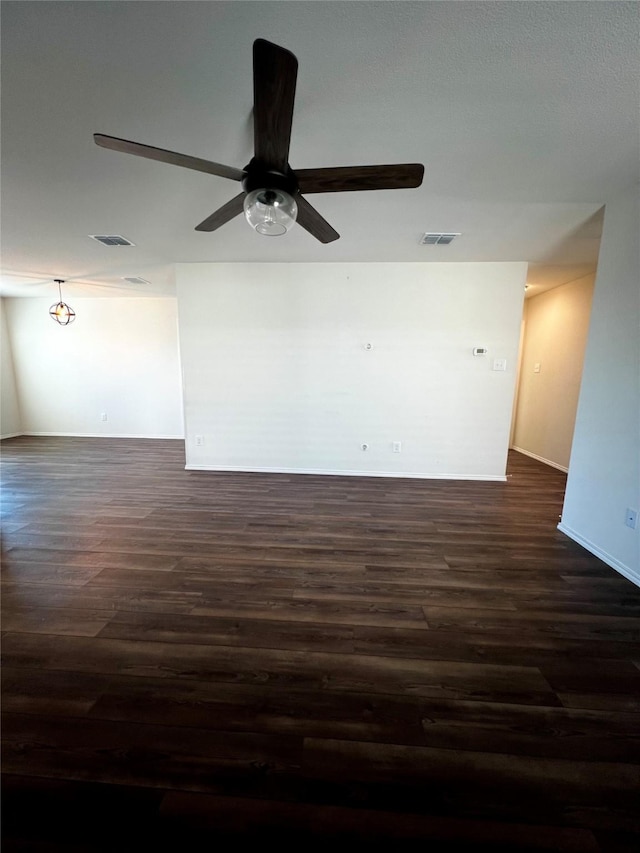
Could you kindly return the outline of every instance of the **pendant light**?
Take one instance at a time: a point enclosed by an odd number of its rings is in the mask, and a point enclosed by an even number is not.
[[[54,281],[58,284],[59,294],[59,301],[49,309],[49,314],[55,322],[63,326],[65,326],[74,321],[76,315],[74,310],[69,305],[62,301],[61,286],[64,280],[55,279]]]

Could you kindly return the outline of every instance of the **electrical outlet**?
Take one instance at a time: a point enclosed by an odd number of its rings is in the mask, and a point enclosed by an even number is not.
[[[203,446],[205,442],[204,437],[203,435],[196,435],[195,438],[195,442],[196,446]]]
[[[106,412],[102,412],[100,416],[101,421],[105,422],[108,418],[107,419],[107,414]]]
[[[627,508],[625,518],[625,525],[632,529],[636,530],[638,511],[631,508]]]
[[[402,449],[402,444],[400,441],[396,441],[392,443],[392,449],[394,453],[400,453]]]

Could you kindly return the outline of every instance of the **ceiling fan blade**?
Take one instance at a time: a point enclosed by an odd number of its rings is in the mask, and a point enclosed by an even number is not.
[[[412,188],[420,186],[424,175],[424,166],[420,164],[399,164],[395,165],[339,167],[295,170],[299,188],[301,193],[313,193]]]
[[[306,199],[298,193],[296,196],[296,202],[298,207],[297,222],[300,225],[319,241],[326,244],[338,239],[340,236]]]
[[[179,166],[198,171],[234,180],[241,181],[245,173],[239,169],[183,154],[101,134],[94,134],[94,140],[97,145],[105,148]]]
[[[200,231],[210,232],[215,230],[239,214],[243,212],[243,204],[245,193],[243,192],[232,199],[196,226],[195,230]]]
[[[286,171],[288,161],[298,64],[295,56],[289,51],[265,40],[257,39],[253,46],[254,106],[254,134],[255,156],[266,168],[281,172]]]

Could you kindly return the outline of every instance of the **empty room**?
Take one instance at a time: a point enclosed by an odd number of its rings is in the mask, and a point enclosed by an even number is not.
[[[66,853],[212,849],[216,843],[362,843],[372,849],[634,852],[640,843],[640,233],[639,4],[635,2],[330,2],[210,1],[4,2],[0,6],[2,87],[1,210],[2,765],[3,845],[8,853]]]

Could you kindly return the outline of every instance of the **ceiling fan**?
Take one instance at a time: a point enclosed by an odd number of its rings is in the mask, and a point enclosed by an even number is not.
[[[260,38],[253,43],[254,118],[254,156],[243,170],[199,158],[100,134],[94,134],[95,143],[106,148],[203,172],[241,182],[244,190],[196,226],[197,231],[212,232],[244,211],[248,221],[257,232],[269,236],[278,236],[287,232],[296,222],[322,243],[332,242],[340,236],[306,199],[304,194],[419,187],[422,182],[425,166],[418,164],[351,166],[292,170],[288,161],[298,64],[295,56],[288,50]]]

